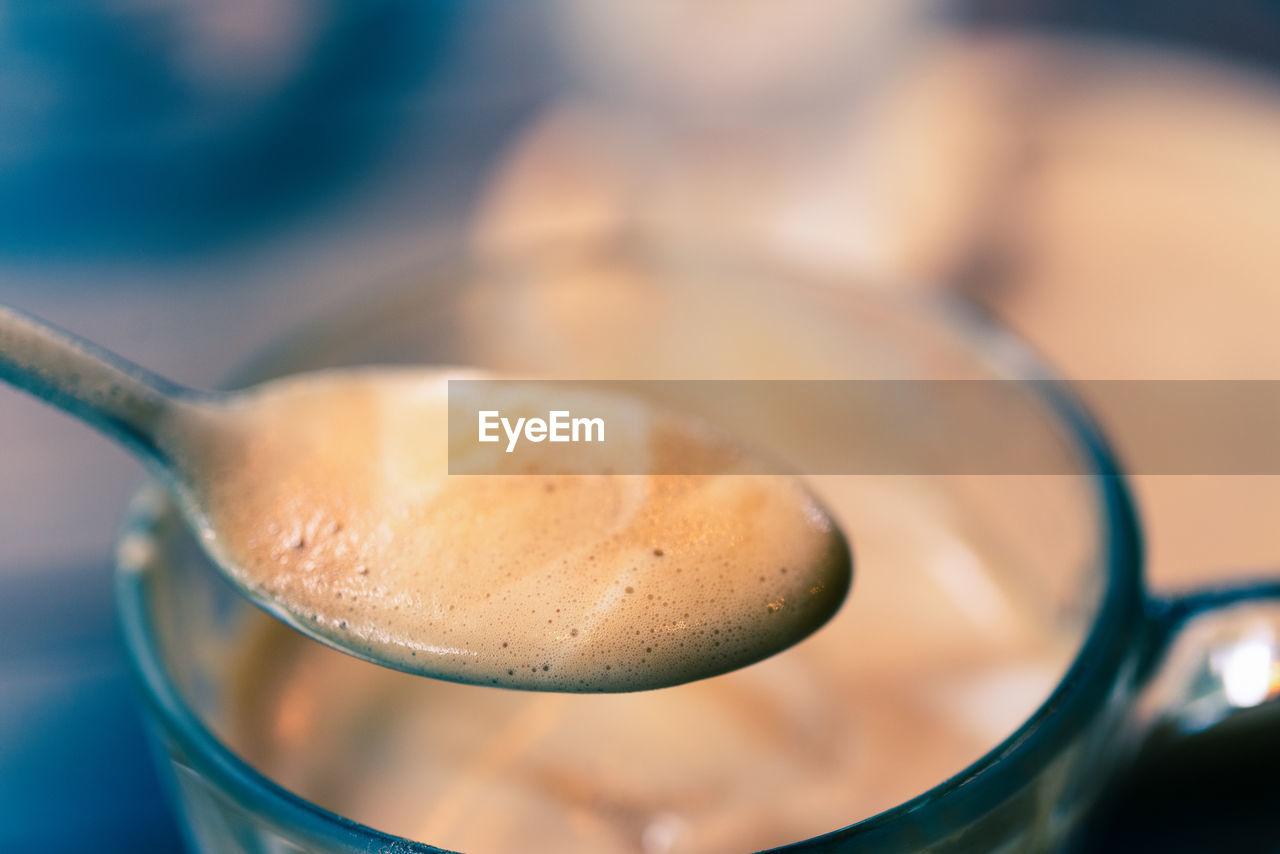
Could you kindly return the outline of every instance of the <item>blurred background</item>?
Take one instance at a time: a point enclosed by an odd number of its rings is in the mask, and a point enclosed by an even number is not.
[[[1074,378],[1280,378],[1280,86],[1280,5],[1268,0],[977,0],[792,0],[616,0],[433,0],[12,0],[0,3],[0,300],[51,319],[188,385],[213,386],[282,332],[368,297],[441,254],[509,252],[528,242],[586,233],[751,246],[801,268],[845,274],[853,287],[950,289],[989,306]],[[0,388],[0,851],[178,851],[180,842],[153,774],[111,614],[111,541],[140,470],[111,444],[32,400]],[[1104,803],[1081,843],[1083,851],[1264,851],[1279,847],[1276,725],[1262,724],[1245,738],[1227,733],[1151,753]],[[1280,477],[1138,477],[1154,587],[1168,590],[1280,567]]]

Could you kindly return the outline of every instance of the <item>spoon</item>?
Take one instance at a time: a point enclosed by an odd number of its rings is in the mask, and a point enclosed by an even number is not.
[[[251,601],[314,639],[376,664],[448,680],[535,690],[591,692],[657,688],[714,675],[769,656],[809,635],[838,609],[851,582],[851,553],[838,527],[799,482],[778,475],[448,475],[448,382],[459,370],[370,368],[300,374],[237,392],[200,392],[175,385],[97,346],[0,305],[0,377],[87,422],[132,451],[170,491],[212,563]],[[605,410],[653,413],[650,443],[678,441],[682,453],[719,453],[701,429],[628,400],[598,400]]]

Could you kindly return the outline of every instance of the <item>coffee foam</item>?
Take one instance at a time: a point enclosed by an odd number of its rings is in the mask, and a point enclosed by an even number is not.
[[[815,630],[837,610],[850,584],[850,553],[840,532],[812,496],[789,477],[751,474],[664,475],[447,475],[447,381],[458,371],[383,369],[315,374],[280,381],[233,400],[218,416],[223,424],[184,461],[205,486],[199,500],[207,506],[206,543],[244,583],[333,643],[392,666],[463,682],[547,691],[614,692],[662,687],[729,671],[786,648]],[[656,460],[671,451],[723,454],[723,441],[665,414],[647,430],[648,451]]]

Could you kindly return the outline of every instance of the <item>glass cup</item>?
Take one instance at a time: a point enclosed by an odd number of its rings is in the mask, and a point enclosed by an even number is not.
[[[788,850],[981,852],[1059,848],[1107,779],[1154,728],[1207,729],[1242,709],[1268,704],[1275,694],[1280,585],[1272,582],[1161,599],[1143,589],[1139,530],[1119,469],[1088,417],[1011,335],[967,307],[931,297],[798,277],[758,259],[729,261],[682,249],[618,243],[545,247],[517,256],[434,264],[425,273],[361,299],[327,324],[306,329],[257,359],[237,381],[246,383],[301,370],[369,363],[468,365],[577,379],[1025,379],[1027,424],[1044,450],[1071,462],[1053,475],[891,475],[857,480],[872,498],[913,478],[927,497],[910,510],[922,522],[956,514],[990,546],[981,571],[1021,588],[1015,601],[1031,625],[1052,626],[1063,654],[1051,664],[1044,689],[1019,706],[988,694],[978,716],[999,731],[976,755],[912,789],[882,788],[893,801],[855,809],[808,839],[793,838]],[[148,714],[192,849],[204,852],[401,852],[441,850],[373,829],[306,800],[254,768],[232,745],[227,709],[246,639],[271,620],[236,593],[208,563],[160,489],[150,485],[136,499],[119,545],[117,591],[120,615]],[[850,671],[932,635],[934,619],[908,585],[876,613],[854,611],[858,623],[874,624],[879,643],[848,648]],[[862,562],[856,519],[850,533],[860,563],[846,610],[857,609],[886,571]],[[865,430],[891,432],[936,416],[917,402],[910,412],[886,412]],[[781,448],[860,440],[843,429],[831,436],[776,437]],[[910,731],[888,752],[889,764],[912,765]],[[907,680],[935,654],[926,642],[900,669]],[[963,607],[982,590],[951,591]],[[307,749],[320,753],[340,747],[318,738]]]

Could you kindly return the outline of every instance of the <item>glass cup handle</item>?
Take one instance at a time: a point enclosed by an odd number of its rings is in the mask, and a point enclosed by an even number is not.
[[[1146,682],[1135,709],[1137,727],[1143,732],[1169,728],[1177,734],[1187,735],[1203,731],[1245,710],[1268,705],[1280,707],[1280,599],[1280,579],[1198,591],[1151,602],[1153,634]]]

